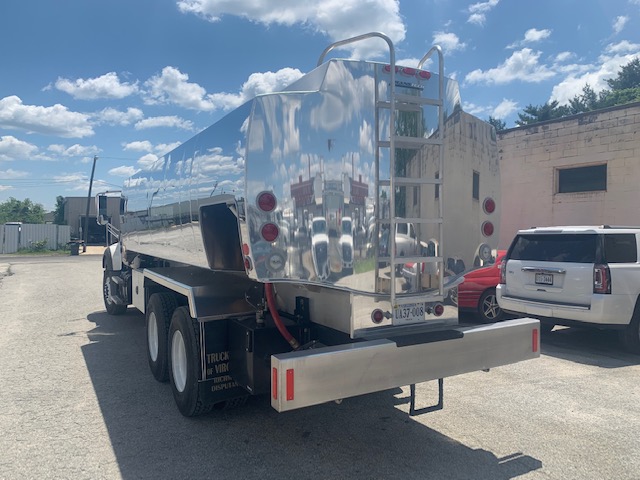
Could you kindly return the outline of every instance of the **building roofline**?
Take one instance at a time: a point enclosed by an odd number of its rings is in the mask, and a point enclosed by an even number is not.
[[[497,135],[502,135],[502,134],[531,128],[546,125],[577,119],[590,115],[625,109],[626,108],[640,107],[640,101],[604,108],[562,117],[556,119],[548,120],[524,126],[518,126],[503,130],[497,131]]]

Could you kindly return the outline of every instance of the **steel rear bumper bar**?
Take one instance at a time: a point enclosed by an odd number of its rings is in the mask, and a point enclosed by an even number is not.
[[[385,339],[374,340],[351,344],[273,355],[271,359],[272,375],[271,404],[278,412],[282,412],[355,396],[500,366],[539,357],[539,321],[527,318],[506,321],[494,324],[469,327],[456,327],[449,331],[455,333],[440,339],[426,339],[413,341]]]

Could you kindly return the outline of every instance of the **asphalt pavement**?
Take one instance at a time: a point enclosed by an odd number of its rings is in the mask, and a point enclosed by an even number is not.
[[[11,267],[0,283],[0,479],[167,479],[190,478],[235,479],[512,479],[636,479],[640,478],[640,357],[621,352],[614,334],[560,328],[543,340],[541,359],[445,379],[444,410],[416,417],[408,416],[409,388],[401,388],[281,414],[274,411],[266,398],[254,398],[241,408],[190,419],[182,417],[175,407],[169,386],[155,382],[146,364],[144,316],[132,308],[121,318],[107,315],[102,304],[100,254],[44,258],[0,258],[0,263]],[[417,385],[418,408],[438,400],[435,383]]]

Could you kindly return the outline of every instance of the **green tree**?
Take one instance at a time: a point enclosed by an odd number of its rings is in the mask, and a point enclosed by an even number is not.
[[[599,96],[587,82],[582,90],[582,94],[577,95],[570,99],[569,104],[570,114],[577,114],[593,110],[599,108]]]
[[[28,198],[22,201],[18,200],[11,196],[7,201],[0,203],[0,225],[9,222],[38,223],[44,223],[44,216],[45,212],[43,206],[40,204],[35,204]]]
[[[515,123],[520,126],[529,125],[562,117],[570,114],[570,107],[566,106],[560,106],[558,101],[547,102],[543,105],[539,106],[529,105],[523,109],[523,112],[518,114],[519,119]]]
[[[635,58],[622,68],[618,73],[617,78],[605,80],[612,90],[621,90],[639,88],[640,86],[640,58]]]
[[[64,210],[65,198],[62,196],[56,196],[56,205],[54,211],[54,218],[53,223],[59,225],[65,225],[66,223],[64,219]]]
[[[488,123],[489,123],[494,127],[496,131],[500,131],[506,129],[506,121],[505,123],[502,119],[491,117],[493,116],[489,116]]]

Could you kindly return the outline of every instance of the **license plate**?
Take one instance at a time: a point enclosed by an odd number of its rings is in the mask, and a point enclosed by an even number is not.
[[[553,274],[537,273],[535,275],[535,284],[553,285]]]
[[[394,308],[394,323],[409,323],[424,320],[425,310],[425,303],[417,303],[411,304],[399,305]]]

